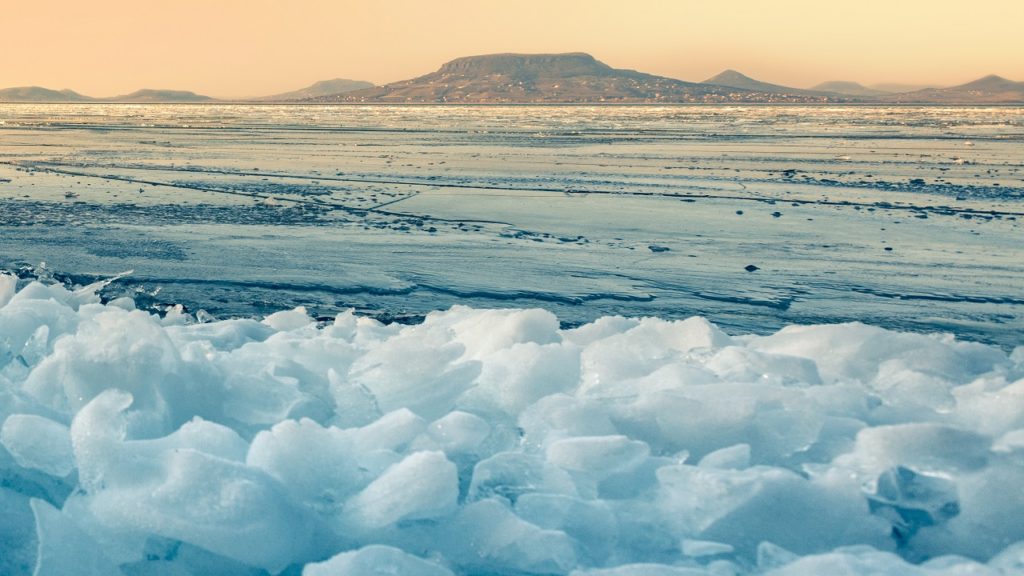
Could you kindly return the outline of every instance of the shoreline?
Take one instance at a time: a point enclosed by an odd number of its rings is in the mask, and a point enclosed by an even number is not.
[[[789,108],[811,107],[816,108],[925,108],[1024,108],[1024,102],[988,103],[887,103],[871,102],[771,103],[749,102],[718,102],[710,103],[692,102],[531,102],[475,102],[459,103],[437,102],[389,102],[383,101],[361,102],[315,102],[293,101],[269,102],[242,100],[218,100],[202,102],[185,102],[75,101],[64,102],[54,101],[41,102],[27,101],[0,101],[0,105],[54,105],[93,106],[98,105],[143,106],[153,105],[168,106],[212,106],[235,105],[258,106],[295,106],[346,107],[379,106],[402,107],[533,107],[540,108],[563,107],[641,107],[650,108],[673,107],[706,107],[739,108],[745,107],[768,108],[774,107]]]

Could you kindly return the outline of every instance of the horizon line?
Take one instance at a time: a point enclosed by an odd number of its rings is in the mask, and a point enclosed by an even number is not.
[[[806,87],[778,84],[770,80],[754,77],[736,68],[728,67],[704,80],[689,80],[672,76],[648,73],[641,70],[629,68],[617,68],[608,66],[617,70],[631,70],[663,78],[694,84],[711,84],[708,80],[727,72],[735,72],[753,80],[786,88],[802,90],[813,90],[822,84],[834,82],[851,82],[867,88],[889,85],[904,85],[913,87],[909,92],[932,88],[944,89],[954,87],[990,77],[995,77],[1017,82],[1004,75],[992,72],[976,76],[962,82],[951,84],[884,81],[867,84],[859,80],[841,79],[826,80]],[[58,89],[50,88],[42,83],[35,83],[4,87],[0,90],[9,90],[38,88],[60,92],[68,91],[90,99],[111,101],[145,91],[164,92],[189,92],[197,96],[223,101],[247,101],[266,98],[289,92],[301,90],[319,82],[338,79],[357,81],[366,81],[360,79],[337,76],[333,78],[315,80],[308,84],[269,94],[238,96],[214,96],[183,88],[152,88],[142,87],[129,92],[110,96],[91,96],[70,87],[66,87]],[[519,52],[500,52],[460,56],[446,61],[432,71],[380,84],[372,83],[374,87],[381,87],[400,82],[411,80],[438,70],[446,64],[463,59],[499,56],[552,56],[585,55],[603,64],[605,63],[586,51],[571,51],[569,52],[541,52],[537,53]]]

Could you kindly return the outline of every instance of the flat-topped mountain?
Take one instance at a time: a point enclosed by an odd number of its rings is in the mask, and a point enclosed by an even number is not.
[[[208,96],[200,95],[190,91],[174,90],[141,89],[130,94],[108,98],[104,98],[105,101],[118,102],[161,103],[166,103],[211,102],[216,99]]]
[[[702,84],[725,86],[758,92],[812,97],[825,95],[819,92],[795,88],[759,81],[737,71],[729,69],[722,72],[702,82]]]
[[[280,94],[257,98],[256,101],[290,101],[301,100],[351,92],[374,87],[374,83],[363,81],[338,78],[330,80],[320,81],[301,89]]]
[[[312,99],[321,102],[440,103],[626,103],[802,102],[821,101],[806,97],[733,88],[719,85],[694,83],[623,69],[616,69],[584,53],[560,54],[498,54],[458,58],[443,65],[436,71],[423,76],[374,88]]]
[[[1024,103],[1024,82],[1016,82],[994,75],[990,75],[985,77],[962,85],[946,88],[934,88],[899,94],[890,95],[881,99],[886,102],[903,103],[969,104],[991,104]]]
[[[630,70],[617,70],[585,53],[543,54],[506,54],[461,57],[444,64],[435,74],[445,77],[476,77],[492,75],[509,75],[521,80],[534,78],[539,75],[565,77],[594,76],[602,77],[619,76],[649,76]]]
[[[94,100],[89,97],[70,90],[54,90],[36,86],[29,87],[17,87],[4,89],[0,90],[0,102],[80,102]]]
[[[848,81],[827,81],[812,87],[810,90],[818,92],[826,92],[856,97],[875,97],[890,93],[889,91],[875,88],[870,88],[856,82]]]

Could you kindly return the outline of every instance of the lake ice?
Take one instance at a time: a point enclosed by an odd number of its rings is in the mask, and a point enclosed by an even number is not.
[[[1021,109],[200,107],[100,106],[0,106],[0,260],[12,274],[0,279],[0,574],[566,574],[586,575],[777,574],[1021,574],[1024,568],[1024,387]]]
[[[220,318],[260,315],[301,305],[325,318],[350,307],[382,319],[411,319],[454,305],[547,308],[569,326],[612,314],[680,319],[699,314],[730,330],[765,334],[789,324],[859,321],[901,330],[953,332],[966,338],[1011,347],[1019,343],[1024,305],[1022,229],[1024,214],[1024,108],[640,107],[326,107],[320,106],[0,105],[0,267],[86,283],[134,269],[134,274],[111,286],[106,296],[132,295],[142,307],[184,304]]]

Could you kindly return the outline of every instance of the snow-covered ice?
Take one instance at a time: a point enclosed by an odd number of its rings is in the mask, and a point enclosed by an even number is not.
[[[349,312],[319,323],[302,309],[281,311],[263,319],[202,322],[178,309],[159,315],[134,309],[129,300],[101,303],[94,287],[75,291],[35,281],[16,290],[12,276],[0,276],[0,574],[273,574],[574,575],[578,576],[804,574],[1010,575],[1024,571],[1024,346],[1008,351],[943,335],[894,332],[857,323],[788,327],[769,335],[729,335],[706,320],[608,317],[568,330],[545,310],[455,308],[431,313],[418,325],[385,324]]]

